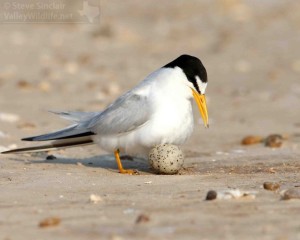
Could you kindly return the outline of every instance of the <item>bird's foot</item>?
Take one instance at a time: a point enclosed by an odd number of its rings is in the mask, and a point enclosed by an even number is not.
[[[116,160],[119,170],[119,173],[124,174],[134,175],[138,175],[139,174],[137,170],[128,169],[124,169],[122,165],[119,153],[119,150],[116,150],[114,153]]]
[[[131,169],[119,169],[119,173],[123,174],[134,175],[139,175],[139,172],[137,170]]]

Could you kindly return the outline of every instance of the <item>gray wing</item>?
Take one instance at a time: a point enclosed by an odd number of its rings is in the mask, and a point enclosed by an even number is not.
[[[110,134],[118,134],[128,132],[136,129],[148,121],[149,105],[146,97],[129,91],[118,99],[105,110],[102,112],[52,112],[62,117],[75,122],[75,124],[61,130],[54,132],[36,136],[24,138],[21,140],[28,141],[44,141],[62,139],[68,139],[77,138],[99,134],[105,135]]]
[[[128,92],[119,98],[105,110],[92,118],[85,123],[87,124],[86,128],[98,134],[106,135],[111,134],[118,134],[128,132],[136,129],[144,124],[148,121],[149,117],[149,104],[146,96],[141,95],[132,92]]]
[[[83,122],[99,114],[99,112],[85,112],[67,111],[48,111],[50,112],[60,116],[61,117],[70,121],[74,122],[78,124],[78,123]]]

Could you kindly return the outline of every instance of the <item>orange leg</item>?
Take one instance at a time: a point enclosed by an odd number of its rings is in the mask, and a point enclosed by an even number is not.
[[[124,169],[122,165],[119,153],[119,150],[116,150],[114,153],[115,157],[119,170],[120,173],[125,174],[127,174],[134,175],[139,173],[135,170],[128,169]]]

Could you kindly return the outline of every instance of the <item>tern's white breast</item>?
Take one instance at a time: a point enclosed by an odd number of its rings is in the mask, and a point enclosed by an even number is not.
[[[96,135],[96,142],[104,149],[111,152],[117,149],[124,153],[136,155],[147,155],[149,150],[156,145],[159,144],[167,143],[179,145],[184,143],[191,134],[193,130],[193,118],[192,109],[190,101],[187,101],[179,103],[164,101],[164,103],[158,108],[149,121],[139,128],[133,131],[127,133],[107,136],[102,136]]]
[[[183,144],[191,134],[193,130],[193,117],[191,101],[192,92],[191,89],[184,84],[185,79],[182,70],[172,70],[167,69],[159,72],[155,72],[151,75],[139,86],[133,90],[136,93],[147,96],[149,117],[149,120],[141,126],[129,132],[113,135],[96,135],[94,140],[104,149],[111,152],[117,149],[124,153],[135,155],[147,155],[149,150],[154,146],[158,144],[168,143],[173,144]]]

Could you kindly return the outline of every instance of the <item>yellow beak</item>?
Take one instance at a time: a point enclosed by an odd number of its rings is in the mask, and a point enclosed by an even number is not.
[[[208,114],[207,110],[206,99],[204,94],[200,94],[196,91],[193,89],[192,88],[193,96],[196,102],[202,118],[204,122],[205,127],[209,128],[208,119]]]

